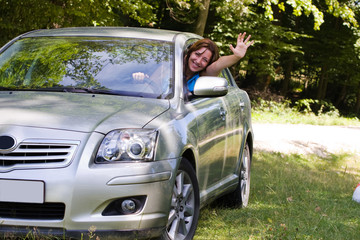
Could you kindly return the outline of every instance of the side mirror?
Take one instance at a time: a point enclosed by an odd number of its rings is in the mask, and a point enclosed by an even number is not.
[[[216,77],[202,76],[197,79],[194,88],[193,92],[195,96],[205,96],[210,97],[223,96],[227,94],[228,90],[228,83],[226,79],[224,78]]]

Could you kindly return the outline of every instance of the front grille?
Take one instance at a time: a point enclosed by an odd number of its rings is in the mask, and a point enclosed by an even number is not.
[[[23,219],[46,220],[61,220],[64,218],[65,210],[65,203],[45,203],[41,204],[31,203],[22,203],[4,202],[0,202],[0,218],[15,219]]]
[[[0,153],[0,168],[8,168],[15,167],[19,166],[27,168],[35,165],[46,164],[49,168],[51,164],[66,164],[71,161],[76,149],[78,143],[73,141],[64,143],[65,142],[53,141],[47,140],[49,141],[28,141],[20,143],[18,147],[14,151],[6,153]]]

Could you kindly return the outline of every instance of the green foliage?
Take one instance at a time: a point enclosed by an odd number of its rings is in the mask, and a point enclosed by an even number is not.
[[[293,10],[293,15],[297,16],[298,17],[302,15],[304,13],[307,17],[311,14],[313,15],[314,19],[314,27],[315,31],[320,29],[320,25],[324,22],[324,16],[322,12],[318,9],[318,7],[313,4],[311,0],[287,0],[286,3],[287,4],[291,6]],[[280,10],[285,11],[285,6],[283,2],[279,3],[279,1],[277,0],[272,0],[270,1],[264,1],[263,5],[262,6],[265,10],[265,15],[268,19],[272,21],[274,20],[273,11],[271,6],[273,5],[277,5],[278,6]]]
[[[354,118],[340,116],[339,111],[329,102],[310,99],[301,99],[292,103],[288,99],[282,102],[268,101],[261,99],[252,102],[252,118],[254,122],[273,123],[305,124],[322,125],[331,125],[354,126],[360,126],[360,120],[356,117],[352,117]]]
[[[252,35],[255,42],[254,46],[250,48],[245,57],[239,64],[234,66],[233,73],[241,81],[247,80],[251,84],[262,86],[266,85],[267,78],[275,78],[280,56],[284,53],[290,53],[304,54],[300,46],[293,41],[307,37],[305,34],[297,33],[288,28],[273,24],[264,17],[264,14],[258,13],[259,9],[253,6],[247,7],[248,2],[231,1],[231,4],[222,3],[212,4],[215,11],[218,16],[211,30],[206,36],[212,39],[216,39],[216,43],[220,48],[221,55],[231,54],[229,44],[236,44],[237,35],[242,32],[246,32]]]
[[[341,2],[341,3],[336,0],[326,0],[326,3],[328,7],[328,12],[335,16],[335,17],[340,18],[343,20],[345,25],[349,27],[353,26],[355,27],[359,27],[359,25],[354,12],[350,6],[352,5],[351,3]]]
[[[313,113],[317,115],[325,114],[336,117],[340,116],[339,112],[333,104],[323,100],[305,99],[301,99],[295,102],[295,109],[300,112],[307,114]]]
[[[285,3],[292,8],[292,14],[298,17],[304,14],[308,17],[311,14],[314,20],[314,24],[313,28],[316,30],[320,30],[320,26],[324,23],[324,13],[311,0],[287,0]],[[357,27],[359,26],[354,12],[351,8],[349,3],[340,3],[336,0],[325,0],[326,4],[328,8],[327,12],[338,18],[341,18],[346,26],[350,27],[352,26]],[[274,20],[274,14],[272,6],[277,6],[280,11],[285,11],[285,7],[284,2],[280,2],[277,0],[266,0],[261,5],[265,10],[265,17],[272,21]]]
[[[294,110],[290,108],[290,106],[291,102],[288,100],[282,101],[284,102],[267,101],[262,99],[258,99],[257,101],[252,101],[252,105],[253,111],[266,112],[271,112],[280,114],[281,113],[290,113],[294,111]]]
[[[232,71],[240,87],[247,88],[251,86],[260,90],[271,88],[289,96],[299,94],[290,88],[292,84],[296,84],[301,91],[300,98],[327,99],[338,108],[355,114],[360,96],[356,94],[360,85],[360,75],[358,70],[360,66],[359,33],[357,22],[359,6],[349,1],[339,3],[335,1],[280,1],[276,0],[262,1],[228,1],[224,2],[216,1],[211,2],[212,13],[217,17],[210,19],[206,36],[215,39],[221,50],[221,54],[232,54],[227,45],[234,44],[237,33],[245,31],[253,36],[255,43],[249,50],[245,58],[238,64],[233,67]],[[273,87],[273,83],[280,87]]]
[[[12,38],[20,34],[34,29],[51,28],[79,26],[123,26],[125,22],[129,22],[128,17],[142,26],[153,25],[156,20],[153,7],[145,1],[137,0],[129,0],[125,1],[115,0],[28,0],[0,0],[0,44],[3,45]]]

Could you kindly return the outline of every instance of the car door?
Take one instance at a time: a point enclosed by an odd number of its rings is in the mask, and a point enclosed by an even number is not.
[[[210,188],[220,181],[223,169],[223,161],[225,153],[226,137],[226,116],[228,111],[227,106],[225,103],[224,97],[202,98],[198,97],[191,100],[186,104],[187,108],[192,111],[196,118],[197,128],[197,134],[196,132],[198,143],[198,179],[200,192],[205,191],[209,191]]]
[[[242,104],[240,97],[240,89],[236,85],[233,79],[231,74],[228,69],[224,69],[220,75],[220,77],[226,78],[228,82],[228,91],[227,95],[223,97],[224,103],[228,111],[226,121],[226,131],[225,150],[222,171],[222,178],[224,179],[229,178],[230,181],[234,176],[236,172],[242,140],[243,128],[242,119],[244,115],[242,111]]]

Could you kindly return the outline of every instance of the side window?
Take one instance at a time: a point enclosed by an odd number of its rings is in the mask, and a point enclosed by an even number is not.
[[[233,82],[233,78],[232,78],[231,74],[228,69],[223,69],[219,75],[219,77],[225,78],[227,81],[229,86],[234,86]]]
[[[182,58],[184,59],[187,53],[189,48],[197,41],[200,39],[193,38],[188,40],[187,41],[184,45],[183,50],[183,54]],[[185,78],[184,76],[183,83],[183,88],[184,98],[186,102],[190,101],[194,96],[188,90],[186,86],[186,83]]]

